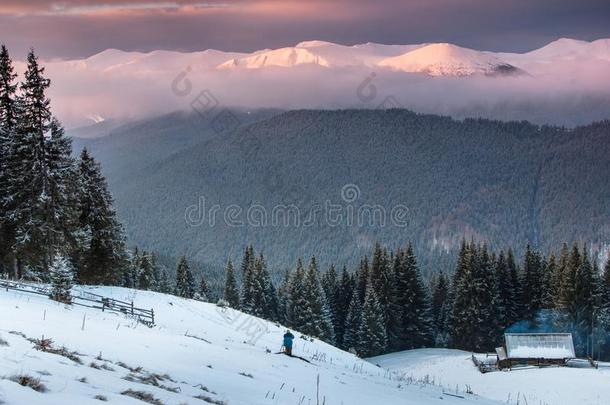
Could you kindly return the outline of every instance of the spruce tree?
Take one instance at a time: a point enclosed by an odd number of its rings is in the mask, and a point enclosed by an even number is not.
[[[330,343],[334,341],[334,335],[332,325],[328,308],[323,296],[319,278],[319,273],[315,257],[311,259],[303,281],[303,305],[300,309],[302,326],[299,330],[304,334],[317,337]]]
[[[71,263],[62,255],[56,254],[50,267],[51,291],[50,298],[56,301],[68,304],[71,304],[72,300],[71,291],[73,284],[74,272]]]
[[[153,265],[151,261],[151,256],[144,251],[139,263],[138,282],[138,288],[144,290],[153,290],[155,285],[155,280],[154,276]]]
[[[304,315],[302,310],[305,306],[304,277],[305,274],[301,258],[298,258],[296,266],[296,270],[291,275],[288,294],[287,317],[287,324],[295,329],[300,330],[304,327],[305,323]]]
[[[576,305],[576,293],[575,289],[576,283],[576,274],[581,265],[582,259],[578,246],[574,243],[571,252],[563,265],[558,299],[559,301],[559,307],[567,317],[567,322],[573,322],[575,319],[579,308]]]
[[[325,300],[328,306],[332,320],[333,326],[333,330],[335,330],[335,320],[337,308],[338,292],[338,283],[336,270],[334,265],[331,265],[329,269],[322,275],[321,280],[321,284],[324,295]]]
[[[14,241],[14,222],[7,214],[14,201],[12,197],[14,192],[11,188],[11,179],[18,174],[13,171],[16,162],[11,159],[14,155],[13,144],[18,116],[17,106],[18,100],[16,95],[17,85],[15,81],[17,75],[14,71],[13,65],[6,47],[2,45],[0,49],[0,272],[4,273],[4,266],[11,266],[10,262],[14,262],[15,258],[13,253]]]
[[[358,331],[358,341],[356,347],[359,356],[364,357],[372,357],[383,353],[387,347],[387,337],[385,328],[385,324],[383,316],[383,310],[379,303],[373,286],[370,283],[366,292],[364,305],[362,311],[361,322]]]
[[[261,253],[255,261],[254,286],[253,294],[252,309],[251,313],[262,318],[272,320],[276,320],[277,316],[278,303],[277,302],[277,294],[274,286],[271,280],[264,257]]]
[[[209,292],[206,280],[203,274],[201,274],[200,281],[196,292],[194,296],[197,300],[208,302],[210,298],[209,296]]]
[[[515,288],[512,283],[512,279],[510,273],[507,263],[504,251],[500,251],[494,266],[496,275],[498,299],[496,309],[499,327],[503,329],[509,327],[514,320],[515,316],[512,312],[515,305],[516,296],[515,295]]]
[[[115,284],[126,263],[125,258],[126,257],[122,227],[116,218],[116,213],[113,207],[113,200],[108,190],[107,183],[101,172],[100,166],[90,154],[87,149],[83,149],[78,162],[77,179],[77,225],[75,257],[79,266],[78,278],[82,283]],[[156,265],[150,261],[146,265],[151,265],[150,274],[145,274],[146,279],[140,288],[147,289],[154,289]]]
[[[225,271],[225,284],[223,294],[223,298],[229,305],[232,308],[238,309],[240,305],[239,293],[235,276],[232,262],[229,258]]]
[[[333,322],[334,322],[335,341],[338,347],[343,347],[343,337],[345,333],[345,325],[354,289],[354,282],[352,277],[349,273],[346,266],[344,266],[341,272],[340,278],[338,282],[338,289]]]
[[[538,312],[541,307],[542,276],[540,255],[532,250],[528,244],[525,255],[522,278],[521,304],[523,309],[524,320],[534,321]]]
[[[187,261],[184,255],[180,260],[177,269],[176,274],[176,278],[175,295],[185,298],[193,298],[196,291],[194,278]]]
[[[172,292],[172,288],[171,287],[167,270],[164,266],[160,271],[159,273],[159,277],[157,287],[157,291],[161,293],[168,294]]]
[[[557,267],[556,258],[554,254],[551,254],[547,260],[543,259],[542,263],[542,267],[541,294],[541,309],[550,309],[554,308],[554,297],[557,292],[555,290],[554,281],[556,277]]]
[[[345,321],[343,338],[341,347],[346,350],[355,351],[359,343],[359,329],[361,324],[362,314],[362,306],[358,292],[356,289],[354,289]]]
[[[446,347],[449,339],[448,334],[448,314],[450,310],[449,295],[449,284],[447,278],[443,272],[441,271],[434,284],[433,290],[431,311],[435,329],[435,337],[434,342],[437,347]]]
[[[376,242],[370,268],[369,280],[373,287],[383,314],[384,326],[387,335],[391,329],[398,320],[394,319],[392,309],[393,279],[392,269],[390,264],[387,250],[381,248],[380,244]]]
[[[394,326],[390,328],[390,339],[393,343],[390,348],[397,350],[412,349],[432,345],[434,331],[430,297],[427,289],[423,282],[411,244],[409,244],[404,254],[395,256],[394,275],[394,289],[392,299]]]
[[[518,266],[516,264],[513,252],[511,248],[509,248],[507,254],[507,264],[510,280],[510,287],[513,292],[511,300],[509,301],[511,305],[507,309],[507,318],[511,321],[506,325],[508,326],[522,319],[522,315],[523,311],[520,303],[520,299],[522,294],[522,288],[520,274]]]
[[[44,77],[44,68],[39,66],[37,58],[32,50],[28,55],[27,68],[21,88],[19,123],[12,144],[12,176],[9,186],[12,202],[9,214],[15,221],[15,243],[16,253],[24,263],[26,269],[38,272],[43,278],[56,251],[63,249],[71,238],[72,204],[71,182],[72,174],[71,144],[57,120],[53,119],[50,110],[50,101],[45,94],[51,82]]]
[[[369,272],[370,274],[368,258],[366,256],[361,260],[356,276],[356,285],[355,287],[358,293],[361,304],[363,304],[369,279]]]
[[[282,280],[278,289],[278,322],[285,325],[289,324],[288,318],[290,295],[290,284],[291,276],[290,271],[286,270],[283,275]]]
[[[257,283],[254,252],[252,246],[246,248],[241,268],[242,270],[242,286],[241,307],[243,311],[250,314],[254,314],[257,307],[259,298],[257,294],[261,292],[261,288]]]
[[[455,347],[471,351],[486,351],[494,348],[496,338],[492,336],[496,326],[487,324],[493,319],[493,302],[494,297],[492,279],[488,274],[492,272],[488,265],[490,261],[485,248],[480,249],[475,246],[473,242],[462,252],[463,256],[459,259],[465,264],[460,277],[455,283],[455,292],[451,320],[451,342]]]
[[[590,337],[592,332],[593,318],[596,307],[597,292],[596,290],[597,282],[593,270],[592,265],[589,259],[586,247],[583,250],[581,263],[577,270],[575,275],[574,296],[574,307],[576,310],[574,317],[576,333],[576,341],[575,343],[577,351],[584,355],[588,355],[591,353],[586,353],[586,348],[590,345],[587,341]]]

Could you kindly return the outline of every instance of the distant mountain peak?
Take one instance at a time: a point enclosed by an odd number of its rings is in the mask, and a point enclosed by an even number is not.
[[[299,65],[305,65],[309,64],[327,67],[331,64],[325,59],[311,52],[307,49],[298,47],[287,47],[265,52],[242,58],[234,58],[218,66],[221,69],[242,68],[249,69],[256,69],[273,66],[278,67],[293,67]]]
[[[470,49],[447,43],[435,43],[413,50],[402,55],[385,59],[379,62],[379,66],[398,71],[417,73],[425,73],[432,76],[466,76],[478,74],[490,75],[517,72],[517,68],[490,53]]]

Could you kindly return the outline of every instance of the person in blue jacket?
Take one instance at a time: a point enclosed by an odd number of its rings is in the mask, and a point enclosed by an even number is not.
[[[286,330],[286,332],[283,336],[283,345],[285,354],[292,356],[292,348],[294,336],[289,330]]]

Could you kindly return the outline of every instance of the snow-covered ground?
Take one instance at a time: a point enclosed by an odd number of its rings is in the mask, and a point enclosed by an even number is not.
[[[604,405],[610,403],[610,364],[600,364],[600,369],[586,368],[528,368],[509,371],[501,371],[481,374],[471,361],[471,354],[463,351],[446,349],[421,349],[389,354],[368,359],[373,363],[415,379],[425,378],[447,388],[469,386],[474,394],[501,401],[508,404],[551,405]]]
[[[417,405],[446,404],[499,404],[491,400],[463,393],[466,381],[459,382],[458,393],[466,399],[454,397],[456,387],[444,394],[443,388],[388,372],[322,342],[302,339],[296,334],[294,352],[312,363],[278,354],[284,328],[231,310],[223,312],[215,305],[149,292],[105,287],[89,289],[93,292],[128,301],[133,300],[137,306],[155,309],[157,326],[149,328],[121,315],[82,307],[69,307],[40,296],[12,291],[0,290],[0,403],[13,405],[36,404],[100,404],[100,399],[116,404],[141,404],[145,403],[120,393],[130,390],[149,393],[164,404],[294,404],[307,405],[318,404],[316,397],[316,381],[319,375],[319,404],[410,404]],[[62,346],[78,353],[81,364],[60,355],[36,350],[30,339],[38,339],[51,338],[56,349]],[[37,378],[46,386],[46,392],[38,392],[11,381],[14,375],[25,375]]]

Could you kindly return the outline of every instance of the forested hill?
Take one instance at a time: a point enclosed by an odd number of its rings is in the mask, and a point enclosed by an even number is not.
[[[524,249],[527,242],[545,251],[571,241],[590,242],[595,249],[610,241],[610,185],[610,121],[572,129],[540,127],[524,122],[503,122],[474,119],[460,121],[433,115],[421,115],[405,110],[348,110],[340,111],[290,111],[193,144],[165,158],[148,162],[145,170],[118,179],[116,174],[108,176],[118,209],[132,242],[168,254],[186,253],[203,262],[222,264],[229,255],[237,259],[248,242],[263,250],[272,267],[293,266],[297,256],[317,255],[322,264],[356,262],[377,240],[389,246],[403,246],[409,239],[413,241],[426,272],[443,262],[452,267],[462,237],[488,241],[492,246]],[[273,220],[273,208],[279,204],[298,206],[300,217],[297,226]],[[366,204],[385,208],[385,226],[377,218],[372,225],[365,214],[358,220]],[[228,225],[222,218],[230,205],[242,209],[235,223]],[[341,221],[331,221],[325,216],[328,206],[340,206]],[[147,143],[164,141],[150,125]],[[110,172],[108,151],[98,157]],[[209,219],[210,208],[219,204],[213,225]],[[400,221],[392,220],[392,208],[398,208]],[[181,134],[180,125],[174,124],[172,136]],[[247,219],[247,210],[254,206],[252,218]],[[201,200],[205,197],[205,207],[195,208]],[[353,223],[347,221],[351,206]],[[189,224],[185,219],[185,210],[190,214]]]

